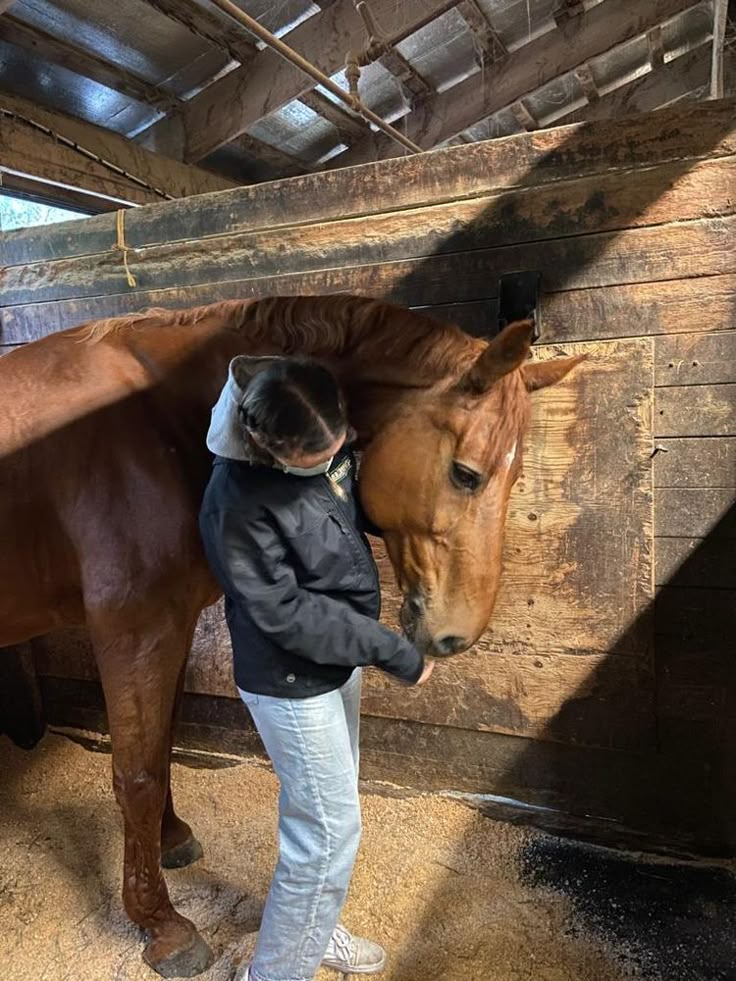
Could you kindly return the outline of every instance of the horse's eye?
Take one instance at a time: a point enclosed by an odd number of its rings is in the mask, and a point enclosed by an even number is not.
[[[481,474],[457,462],[453,462],[451,469],[451,479],[454,485],[460,489],[471,493],[477,491],[481,484],[482,480]]]

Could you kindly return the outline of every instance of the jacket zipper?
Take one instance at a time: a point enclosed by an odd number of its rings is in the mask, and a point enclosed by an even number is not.
[[[325,479],[328,483],[331,495],[340,514],[343,520],[340,525],[344,533],[349,535],[359,551],[359,554],[363,555],[370,569],[372,577],[377,588],[380,594],[380,583],[375,562],[371,551],[354,531],[352,522],[340,503],[340,498],[333,488],[332,483],[329,477],[325,475]]]

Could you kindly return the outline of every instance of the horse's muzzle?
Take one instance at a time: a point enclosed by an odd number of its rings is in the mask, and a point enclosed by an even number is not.
[[[408,639],[427,656],[438,657],[448,657],[467,649],[469,643],[465,638],[455,635],[444,635],[438,638],[433,637],[427,629],[425,620],[426,610],[425,600],[419,594],[410,594],[405,597],[400,610],[399,619],[402,630]]]

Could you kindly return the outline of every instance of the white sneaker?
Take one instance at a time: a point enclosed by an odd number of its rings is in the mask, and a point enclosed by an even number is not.
[[[380,972],[384,969],[386,962],[386,952],[381,946],[369,940],[354,936],[342,925],[338,924],[329,942],[326,953],[321,964],[346,974],[371,974]]]

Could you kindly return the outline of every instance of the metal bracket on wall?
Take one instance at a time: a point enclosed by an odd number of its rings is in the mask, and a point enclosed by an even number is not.
[[[542,321],[541,314],[541,273],[537,271],[520,271],[502,275],[499,280],[499,294],[498,317],[496,333],[514,321],[532,318],[534,322],[532,342],[537,342],[541,336]]]

